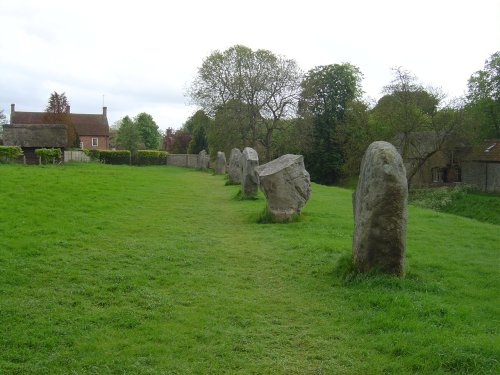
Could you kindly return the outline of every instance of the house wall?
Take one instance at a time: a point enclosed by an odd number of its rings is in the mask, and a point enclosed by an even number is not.
[[[465,184],[472,185],[485,192],[493,192],[500,193],[500,163],[494,162],[464,162],[462,165],[462,180]]]
[[[432,175],[432,169],[437,167],[442,168],[446,168],[449,162],[447,155],[444,152],[438,151],[426,160],[425,162],[413,177],[412,176],[411,185],[415,187],[427,186],[433,184]],[[407,171],[407,175],[411,170],[411,163],[405,162],[405,167]]]
[[[86,149],[93,149],[106,150],[109,148],[108,137],[106,136],[79,136],[80,140],[83,144],[83,148]],[[92,138],[98,138],[98,146],[92,146]]]

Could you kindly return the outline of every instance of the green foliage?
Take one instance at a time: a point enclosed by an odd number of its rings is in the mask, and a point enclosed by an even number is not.
[[[168,153],[164,151],[150,150],[138,150],[135,154],[132,161],[134,165],[165,165]]]
[[[471,116],[469,126],[473,129],[472,133],[478,141],[489,138],[500,138],[500,51],[492,54],[485,64],[484,69],[474,73],[470,78],[468,82],[467,107],[468,114]]]
[[[151,115],[143,112],[139,114],[134,118],[134,122],[138,129],[142,140],[146,149],[153,150],[158,149],[160,145],[161,135],[158,127]]]
[[[20,146],[0,146],[0,161],[7,161],[7,162],[15,159],[23,155],[23,152]]]
[[[471,189],[470,187],[463,185],[457,185],[450,187],[431,188],[421,189],[411,189],[410,191],[409,202],[419,207],[428,208],[439,211],[450,205],[453,201],[466,195]]]
[[[137,125],[129,116],[125,116],[121,121],[116,140],[117,144],[122,148],[128,150],[133,153],[139,149],[143,142],[140,129]]]
[[[278,220],[266,207],[262,212],[257,218],[256,222],[259,224],[286,224],[300,221],[300,215],[294,215],[290,218],[285,220]]]
[[[312,123],[312,143],[311,148],[305,157],[306,168],[311,175],[312,180],[323,183],[334,183],[341,177],[342,167],[344,163],[344,154],[337,131],[338,127],[343,126],[346,120],[347,109],[350,103],[361,95],[361,84],[362,75],[358,68],[348,63],[316,67],[308,72],[302,84],[302,91],[299,106],[300,113],[304,118]]]
[[[53,161],[54,160],[60,160],[62,156],[62,151],[58,148],[41,148],[35,150],[35,155],[40,158],[41,158],[42,163],[48,163]]]
[[[130,164],[131,160],[131,152],[128,150],[99,150],[99,159],[102,163],[109,164]]]
[[[476,220],[493,224],[500,225],[500,196],[497,194],[492,194],[476,192],[472,187],[464,185],[458,185],[451,187],[421,189],[412,189],[410,192],[409,201],[416,206],[433,209],[439,211],[470,218]]]
[[[207,116],[203,110],[198,110],[195,114],[190,117],[183,126],[183,129],[187,131],[192,135],[192,139],[190,140],[187,152],[191,154],[197,154],[203,150],[208,150],[207,131],[212,121],[210,117]]]

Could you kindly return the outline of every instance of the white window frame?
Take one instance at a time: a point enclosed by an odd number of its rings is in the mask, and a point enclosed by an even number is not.
[[[91,143],[92,141],[92,147],[97,147],[98,145],[98,138],[94,138],[93,136]]]

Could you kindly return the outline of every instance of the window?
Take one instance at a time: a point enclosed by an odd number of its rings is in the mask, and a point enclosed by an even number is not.
[[[432,182],[436,183],[439,182],[443,182],[443,176],[444,172],[442,168],[438,168],[432,168]]]
[[[97,147],[98,145],[98,138],[92,138],[92,145],[93,147]]]

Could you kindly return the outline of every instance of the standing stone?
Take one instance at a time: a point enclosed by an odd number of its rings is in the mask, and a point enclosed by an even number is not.
[[[310,183],[310,177],[304,166],[304,160],[302,155],[286,154],[266,164],[260,166],[256,168],[259,176],[260,183],[260,187],[267,199],[267,209],[277,221],[287,221],[299,214],[302,208],[309,198],[311,192]]]
[[[215,170],[216,175],[217,174],[225,174],[226,172],[226,160],[225,153],[221,151],[218,151],[217,154]]]
[[[241,183],[241,158],[242,154],[240,150],[237,148],[233,148],[231,151],[229,164],[228,171],[228,176],[230,181],[232,182]]]
[[[199,152],[197,159],[197,168],[204,170],[208,169],[209,159],[209,158],[206,151],[204,150],[203,150]]]
[[[362,272],[367,272],[373,269],[377,269],[385,273],[400,275],[404,275],[404,261],[406,242],[407,205],[408,191],[406,173],[401,156],[392,144],[385,142],[379,141],[371,144],[368,148],[362,160],[358,185],[353,194],[354,230],[352,251],[354,265]]]
[[[257,152],[253,148],[247,147],[243,150],[241,161],[241,191],[244,196],[253,196],[257,194],[259,182],[258,174],[256,173],[255,168],[259,165],[259,161]]]

